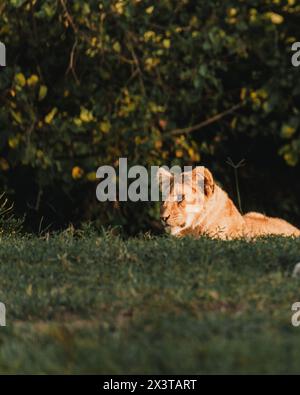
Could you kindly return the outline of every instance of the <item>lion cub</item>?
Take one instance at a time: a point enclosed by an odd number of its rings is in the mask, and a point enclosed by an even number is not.
[[[300,236],[300,230],[290,224],[282,219],[268,217],[260,213],[252,212],[242,215],[228,196],[214,181],[212,174],[207,168],[200,166],[189,172],[185,172],[176,176],[164,168],[160,168],[158,172],[158,178],[165,197],[161,209],[161,219],[165,227],[166,231],[176,236],[192,235],[198,237],[202,235],[223,239],[230,239],[242,237],[254,237],[266,235]]]

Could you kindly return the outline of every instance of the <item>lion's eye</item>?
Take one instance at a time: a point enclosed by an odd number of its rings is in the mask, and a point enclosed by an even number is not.
[[[184,196],[182,195],[177,195],[177,199],[176,199],[179,205],[180,204],[183,202],[184,198]]]

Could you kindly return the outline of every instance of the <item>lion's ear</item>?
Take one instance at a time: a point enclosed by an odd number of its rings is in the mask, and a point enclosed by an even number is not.
[[[206,168],[204,168],[204,191],[205,195],[209,197],[210,196],[214,193],[215,185],[213,177],[210,171]]]
[[[159,184],[159,186],[161,189],[165,187],[170,184],[173,178],[173,176],[171,172],[167,170],[163,167],[159,167],[156,177],[157,177],[157,181]]]
[[[204,190],[204,194],[208,197],[209,197],[213,194],[215,185],[213,177],[211,173],[208,169],[203,166],[197,166],[192,172],[193,176],[196,177],[197,182],[203,183]]]

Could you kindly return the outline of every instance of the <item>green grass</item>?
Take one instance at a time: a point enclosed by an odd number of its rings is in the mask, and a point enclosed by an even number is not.
[[[176,239],[166,237],[122,240],[113,236],[90,234],[73,236],[67,232],[47,238],[17,236],[0,240],[0,300],[7,305],[7,328],[0,327],[0,373],[220,373],[300,373],[300,327],[296,328],[291,325],[291,305],[300,299],[300,280],[290,277],[294,266],[300,259],[300,240],[277,238],[262,239],[256,242],[236,241],[229,242],[208,240]]]

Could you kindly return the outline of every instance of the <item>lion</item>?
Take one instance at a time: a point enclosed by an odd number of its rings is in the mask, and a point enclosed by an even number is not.
[[[207,168],[198,166],[192,171],[181,173],[179,177],[165,169],[161,167],[158,172],[158,179],[161,187],[166,195],[161,207],[161,220],[167,232],[177,237],[187,235],[191,235],[195,237],[206,235],[213,238],[226,239],[231,239],[244,237],[251,238],[255,238],[259,236],[275,235],[300,237],[300,230],[295,227],[283,219],[270,217],[260,213],[252,212],[242,215],[224,190],[215,183],[213,176]]]

